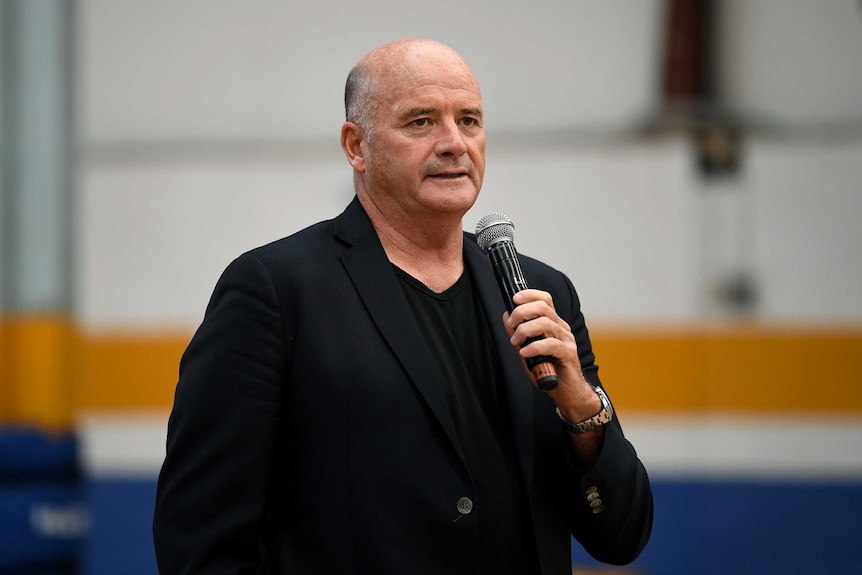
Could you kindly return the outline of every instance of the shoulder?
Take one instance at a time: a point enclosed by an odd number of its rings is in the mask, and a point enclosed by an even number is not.
[[[529,286],[551,292],[561,290],[566,291],[574,289],[566,274],[541,260],[519,252],[517,258]],[[478,246],[475,234],[464,231],[465,245],[468,249],[484,254],[482,248]]]
[[[570,306],[570,311],[575,312],[580,309],[580,301],[575,287],[567,275],[558,269],[542,261],[526,255],[520,255],[519,258],[525,278],[531,287],[549,292],[552,296],[557,306],[565,304]]]
[[[556,303],[568,305],[573,312],[579,310],[580,304],[575,287],[565,273],[545,262],[519,252],[518,258],[523,274],[529,287],[549,292]],[[475,235],[465,231],[465,243],[470,250],[483,251],[476,242]]]
[[[352,246],[372,238],[376,241],[377,237],[371,224],[360,203],[354,198],[342,213],[331,219],[318,222],[292,234],[248,251],[240,257],[255,257],[268,267],[273,266],[283,267],[293,265],[312,264],[316,262],[327,262],[330,258],[339,256]]]
[[[535,287],[540,287],[538,283],[547,284],[553,286],[564,287],[570,283],[565,273],[545,262],[524,254],[519,254],[519,260],[523,271],[528,281],[536,284]]]
[[[266,262],[283,259],[284,257],[301,256],[309,251],[323,248],[333,236],[333,220],[326,220],[314,224],[289,235],[252,249],[240,256],[252,256]]]

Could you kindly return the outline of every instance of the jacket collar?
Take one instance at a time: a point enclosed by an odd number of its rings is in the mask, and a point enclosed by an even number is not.
[[[349,247],[342,257],[342,262],[376,326],[441,425],[462,460],[464,455],[443,390],[439,384],[440,374],[395,274],[370,220],[355,196],[342,214],[334,220],[334,234]],[[520,467],[527,489],[530,494],[533,459],[532,441],[533,435],[532,408],[533,390],[525,375],[520,359],[510,343],[501,320],[505,307],[486,255],[476,243],[473,235],[465,232],[464,243],[465,266],[471,275],[473,286],[478,290],[493,341],[498,353],[511,422],[513,426]]]

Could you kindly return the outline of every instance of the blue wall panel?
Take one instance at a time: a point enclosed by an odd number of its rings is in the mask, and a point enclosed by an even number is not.
[[[653,482],[656,510],[653,535],[645,551],[631,567],[634,572],[652,575],[776,575],[799,574],[858,575],[862,572],[862,484],[853,482],[728,481],[661,480]],[[577,566],[595,568],[600,565],[589,557],[578,544],[573,543],[573,557]]]
[[[84,575],[158,575],[153,548],[151,527],[155,499],[156,479],[91,478],[85,490],[91,518],[90,532],[83,551]]]
[[[859,575],[862,571],[862,483],[829,481],[813,482],[696,481],[662,479],[653,482],[656,507],[655,523],[652,539],[643,554],[629,569],[634,573],[649,575],[776,575],[821,573],[831,575]],[[155,480],[99,479],[89,481],[86,492],[91,518],[91,531],[84,548],[84,575],[157,575],[152,545],[151,524],[155,493]],[[578,567],[592,569],[605,567],[589,558],[578,544],[573,543],[573,558]]]
[[[81,545],[88,526],[88,515],[83,502],[77,464],[77,440],[72,434],[52,434],[33,428],[0,426],[0,575],[70,575],[77,572]]]

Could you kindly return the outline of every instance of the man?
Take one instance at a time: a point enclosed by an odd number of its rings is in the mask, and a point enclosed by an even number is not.
[[[427,40],[403,40],[381,46],[364,57],[349,75],[345,96],[347,119],[341,130],[342,147],[354,173],[356,197],[341,215],[239,257],[227,268],[216,287],[203,322],[182,359],[154,519],[155,544],[161,574],[255,573],[388,574],[569,574],[571,534],[598,560],[620,564],[632,561],[646,544],[652,524],[652,497],[646,472],[624,436],[600,386],[591,346],[575,290],[564,275],[528,257],[520,262],[533,288],[517,294],[513,314],[507,315],[486,256],[462,227],[462,217],[477,199],[486,166],[482,98],[472,70],[452,48]],[[539,391],[520,358],[553,355],[560,384],[550,392]],[[546,336],[522,348],[528,337]]]

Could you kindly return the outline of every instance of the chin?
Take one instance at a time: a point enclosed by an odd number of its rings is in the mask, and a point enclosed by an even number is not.
[[[437,212],[443,213],[463,215],[473,206],[476,200],[477,195],[473,195],[468,198],[451,199],[450,201],[435,202],[434,207]]]
[[[470,209],[476,201],[478,197],[478,189],[472,185],[467,186],[460,186],[446,190],[435,190],[429,198],[428,205],[433,207],[439,211],[449,213],[464,213]]]

